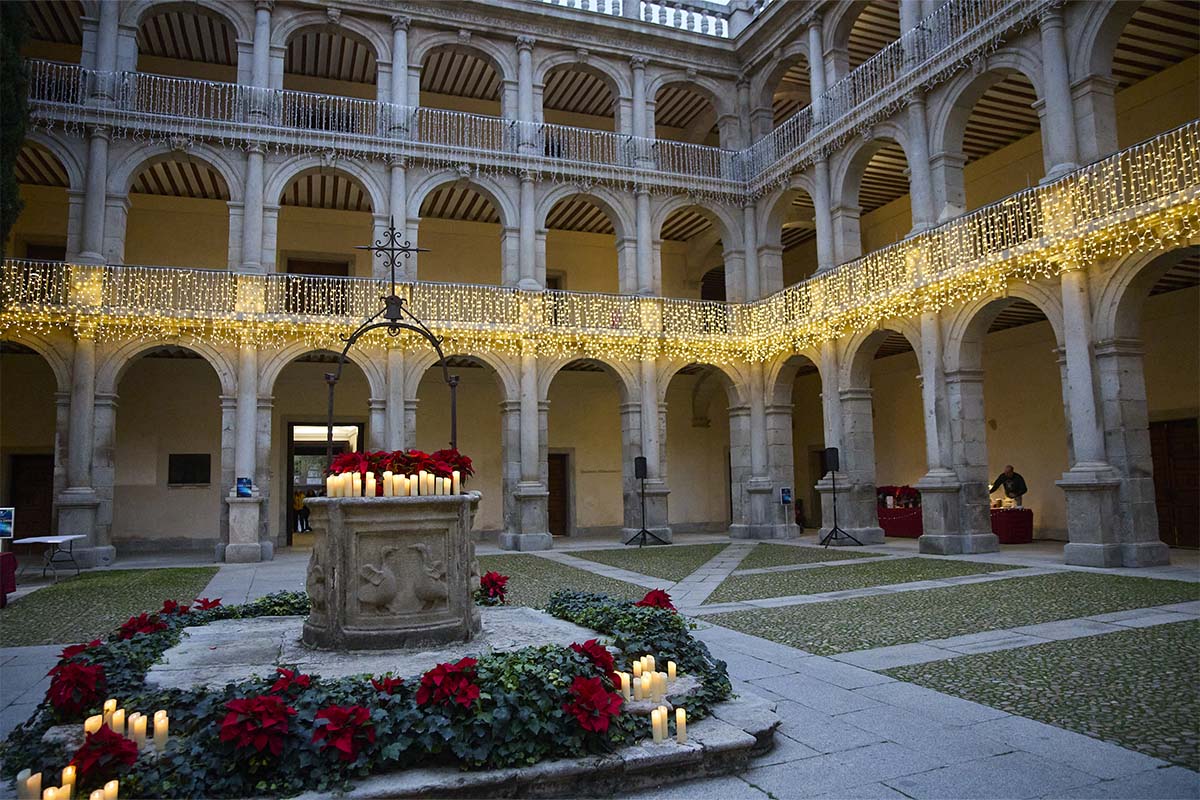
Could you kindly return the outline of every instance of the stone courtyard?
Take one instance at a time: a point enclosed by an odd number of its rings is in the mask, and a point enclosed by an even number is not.
[[[505,554],[486,544],[479,547],[482,568],[510,575],[510,605],[539,607],[559,587],[638,598],[649,588],[666,589],[716,657],[726,660],[738,697],[773,705],[781,721],[771,749],[736,774],[673,784],[632,795],[659,798],[1086,798],[1195,798],[1200,791],[1196,695],[1193,670],[1200,645],[1200,579],[1193,554],[1178,551],[1174,566],[1120,571],[1062,566],[1051,543],[1009,548],[994,554],[950,558],[917,555],[911,542],[850,549],[819,549],[810,535],[793,544],[737,542],[714,536],[689,536],[673,546],[640,550],[585,539],[536,554]],[[0,649],[0,720],[4,733],[29,716],[44,693],[61,644]],[[309,553],[293,549],[266,563],[222,565],[201,594],[235,604],[302,585]],[[10,624],[24,597],[0,614],[0,633]],[[181,565],[164,558],[122,565],[149,568]],[[342,664],[340,671],[368,671],[380,665]]]

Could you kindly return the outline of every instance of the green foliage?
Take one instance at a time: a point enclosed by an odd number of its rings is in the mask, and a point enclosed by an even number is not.
[[[0,213],[0,246],[7,241],[8,235],[23,207],[15,175],[16,160],[24,138],[27,114],[27,74],[20,50],[27,32],[27,12],[25,3],[9,2],[0,4],[0,110]]]

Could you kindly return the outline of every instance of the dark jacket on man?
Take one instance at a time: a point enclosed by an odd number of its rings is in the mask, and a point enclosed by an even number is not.
[[[1003,486],[1007,497],[1012,498],[1024,495],[1028,490],[1024,477],[1014,471],[1010,476],[1002,472],[995,480],[988,493],[994,493],[1000,486]]]

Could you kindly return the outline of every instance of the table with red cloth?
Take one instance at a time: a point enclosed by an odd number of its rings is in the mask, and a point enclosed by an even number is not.
[[[17,561],[15,555],[11,552],[4,552],[0,554],[0,608],[5,607],[7,602],[7,594],[16,590],[16,581]]]
[[[1030,543],[1033,539],[1033,511],[1028,508],[992,508],[990,512],[992,530],[997,536],[1000,544],[1013,544]]]
[[[920,507],[910,508],[894,508],[881,507],[877,508],[879,524],[886,536],[906,538],[919,538],[923,533],[922,511]]]

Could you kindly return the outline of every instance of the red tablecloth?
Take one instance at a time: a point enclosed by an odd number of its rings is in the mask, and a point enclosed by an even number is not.
[[[991,527],[1001,544],[1016,544],[1033,542],[1033,511],[1027,508],[998,509],[994,507],[991,511]]]
[[[923,533],[922,512],[920,508],[891,508],[881,507],[877,509],[879,523],[886,536],[909,538],[919,538]]]
[[[7,594],[16,590],[16,579],[17,561],[15,555],[10,552],[0,553],[0,608],[6,607]]]

